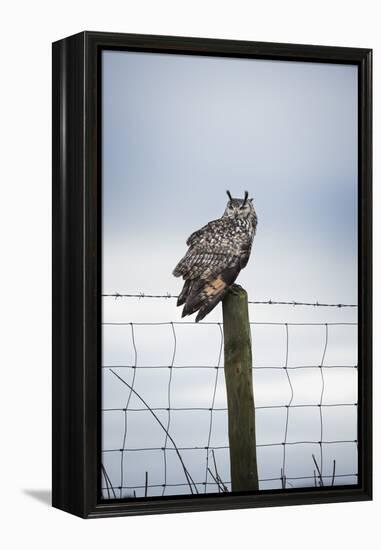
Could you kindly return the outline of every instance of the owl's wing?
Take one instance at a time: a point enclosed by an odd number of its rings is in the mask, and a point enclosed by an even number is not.
[[[177,277],[181,276],[185,279],[194,279],[199,278],[206,279],[218,273],[228,265],[233,255],[239,252],[238,247],[229,246],[229,244],[223,237],[226,232],[227,228],[230,224],[229,220],[218,219],[208,223],[208,224],[192,234],[187,241],[189,248],[186,254],[177,265],[172,274]]]
[[[219,218],[215,220],[211,221],[200,229],[192,233],[187,240],[186,243],[189,246],[194,246],[202,241],[206,237],[219,233],[224,225],[227,223],[226,219]]]
[[[222,218],[213,221],[191,235],[187,242],[189,248],[186,254],[176,267],[173,273],[177,276],[182,276],[185,280],[184,287],[178,299],[178,305],[185,304],[182,315],[189,315],[199,310],[196,321],[202,320],[223,298],[230,285],[234,282],[242,268],[247,263],[251,248],[251,240],[245,235],[232,235],[236,228],[228,218]],[[228,238],[229,234],[234,238]]]

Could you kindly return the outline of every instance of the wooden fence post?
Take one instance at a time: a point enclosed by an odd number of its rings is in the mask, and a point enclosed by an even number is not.
[[[228,422],[232,491],[245,491],[258,490],[258,480],[256,450],[255,423],[255,414],[252,375],[252,360],[251,337],[248,310],[248,299],[247,292],[238,285],[233,285],[223,300],[224,359],[224,368],[227,394],[228,414]]]

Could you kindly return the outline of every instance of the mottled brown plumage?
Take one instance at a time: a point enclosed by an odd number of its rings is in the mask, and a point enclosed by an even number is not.
[[[228,190],[229,201],[222,217],[212,221],[191,235],[186,242],[189,248],[172,273],[176,277],[182,277],[185,281],[183,288],[178,298],[177,305],[184,305],[182,316],[190,315],[198,311],[196,322],[202,319],[222,300],[228,289],[235,281],[241,269],[246,266],[250,256],[253,239],[256,231],[257,217],[252,201],[246,191],[244,199],[232,198]]]

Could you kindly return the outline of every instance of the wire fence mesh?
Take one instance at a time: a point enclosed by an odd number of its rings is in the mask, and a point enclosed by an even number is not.
[[[190,330],[196,323],[187,321],[149,322],[105,321],[102,329],[121,328],[130,345],[129,362],[119,357],[110,364],[106,359],[101,365],[103,377],[102,480],[102,495],[105,499],[171,495],[176,494],[222,493],[231,491],[226,397],[224,393],[223,358],[223,328],[220,322],[204,322],[197,324],[198,330],[215,330],[215,361],[210,364],[189,364],[179,358],[179,331]],[[351,364],[343,362],[327,363],[327,352],[333,344],[335,329],[357,328],[355,322],[268,322],[251,322],[254,357],[253,363],[256,422],[265,438],[257,437],[257,447],[260,489],[349,484],[357,484],[357,365],[354,360]],[[292,349],[290,332],[299,327],[319,329],[320,353],[317,363],[296,364],[289,359]],[[262,327],[275,327],[283,333],[283,359],[275,364],[260,365],[255,359],[255,331]],[[172,343],[166,361],[149,364],[143,362],[136,331],[168,329]],[[328,373],[348,373],[353,387],[350,392],[340,391],[334,395],[350,395],[351,399],[334,399],[327,392]],[[314,307],[356,308],[355,304],[328,304],[301,302],[252,301],[256,304],[304,305]],[[173,298],[173,295],[131,294],[104,294],[103,298]],[[346,411],[333,431],[328,411]],[[272,377],[266,392],[259,378],[261,372]],[[315,398],[306,402],[306,388],[314,386]],[[295,377],[302,372],[304,399],[299,398],[301,382]],[[274,402],[280,385],[284,387],[281,402]],[[262,412],[274,413],[270,420],[259,417]],[[194,435],[189,442],[183,435],[187,431]],[[188,375],[180,384],[177,378],[184,373]],[[350,458],[343,460],[343,447]],[[351,424],[350,430],[343,426],[345,422]],[[339,384],[349,384],[340,377]],[[273,378],[276,372],[284,379]],[[187,338],[192,346],[192,334]],[[203,395],[202,405],[198,393]],[[196,403],[190,403],[193,395]],[[294,416],[299,411],[303,416]]]

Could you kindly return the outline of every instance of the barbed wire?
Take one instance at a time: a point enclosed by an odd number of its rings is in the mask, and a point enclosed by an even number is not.
[[[123,414],[124,420],[120,446],[102,449],[102,494],[105,499],[122,498],[130,498],[152,496],[152,491],[157,496],[171,493],[170,488],[183,488],[190,493],[225,492],[230,490],[231,481],[220,476],[218,461],[214,452],[229,450],[228,440],[222,445],[212,445],[212,438],[214,423],[214,415],[220,412],[227,413],[227,406],[216,406],[216,395],[219,371],[224,368],[221,362],[223,343],[222,323],[200,323],[217,327],[219,338],[218,351],[215,365],[179,365],[176,361],[178,351],[177,326],[182,325],[193,325],[195,322],[169,322],[155,323],[102,323],[106,325],[124,325],[130,327],[131,346],[133,351],[133,362],[122,364],[101,364],[104,374],[108,372],[126,388],[125,406],[102,406],[102,414],[106,415],[112,412]],[[251,325],[272,325],[284,327],[284,335],[285,355],[283,364],[266,366],[253,364],[252,369],[276,369],[284,372],[290,393],[286,401],[278,404],[266,404],[255,406],[255,410],[273,409],[286,410],[282,439],[257,444],[258,449],[276,447],[280,447],[282,454],[280,466],[280,475],[260,478],[261,483],[280,483],[281,488],[293,487],[292,482],[298,480],[313,481],[315,485],[336,484],[341,480],[357,478],[357,472],[346,473],[336,472],[336,460],[332,465],[332,474],[327,475],[324,460],[325,448],[334,445],[352,445],[357,449],[357,439],[324,439],[324,419],[323,410],[343,407],[354,408],[358,406],[357,402],[325,402],[325,383],[324,372],[328,369],[342,369],[357,370],[357,364],[325,364],[331,326],[353,326],[357,323],[336,322],[332,323],[251,323]],[[212,380],[209,406],[174,406],[173,395],[174,373],[182,369],[192,369],[196,373],[203,369],[215,369],[216,373]],[[154,326],[168,326],[171,332],[173,345],[169,364],[155,365],[139,365],[140,356],[135,333],[135,327]],[[323,329],[322,352],[320,362],[312,365],[290,364],[290,327],[295,326],[319,326]],[[206,412],[207,436],[205,442],[199,445],[178,445],[171,430],[172,424],[172,415],[180,411],[186,414],[195,411]],[[139,422],[130,414],[148,412],[153,416],[163,432],[163,443],[159,446],[128,446],[129,434],[129,422]],[[156,369],[164,374],[168,368],[168,376],[166,384],[166,406],[154,407],[137,391],[137,378],[140,371],[146,369]],[[129,464],[139,466],[139,459],[131,461],[131,456],[151,452],[161,453],[163,457],[163,482],[159,483],[144,469],[144,483],[130,484],[126,481],[125,469]],[[308,440],[294,440],[290,438],[290,410],[307,408],[319,410],[319,438]],[[289,373],[296,369],[306,369],[306,373],[316,371],[320,373],[321,385],[318,401],[311,403],[295,403],[293,380]],[[311,475],[289,475],[289,458],[287,450],[294,446],[308,446],[317,447],[318,454],[311,453]],[[205,454],[203,461],[204,479],[196,482],[190,472],[190,468],[185,453],[202,450]],[[167,455],[174,452],[178,458],[185,478],[183,483],[171,481],[169,474]],[[115,467],[105,458],[120,453],[119,464],[119,480],[115,479]],[[127,380],[118,369],[133,369],[131,380]],[[142,406],[131,406],[131,395],[136,397]],[[157,415],[167,412],[166,421],[161,421]]]
[[[357,304],[345,303],[328,303],[316,301],[315,302],[295,301],[297,300],[288,301],[274,300],[271,299],[267,300],[249,300],[248,304],[267,305],[276,305],[299,306],[324,307],[345,308],[358,308]],[[160,299],[177,299],[179,295],[168,292],[161,294],[152,294],[144,292],[134,293],[123,293],[115,292],[113,293],[106,293],[102,294],[102,298],[112,298],[116,299],[123,298],[136,298],[141,299],[145,298]]]

